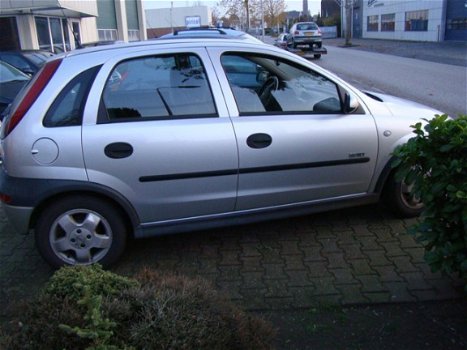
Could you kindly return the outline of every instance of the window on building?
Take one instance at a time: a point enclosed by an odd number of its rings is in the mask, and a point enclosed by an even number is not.
[[[67,24],[66,19],[62,19],[54,17],[35,17],[36,29],[38,38],[39,46],[41,50],[50,51],[56,53],[63,52],[69,50],[69,40],[67,28]]]
[[[452,30],[467,30],[467,17],[463,18],[456,18],[448,19],[447,24],[447,29]]]
[[[139,30],[128,29],[128,40],[131,41],[136,41],[140,40],[139,35]]]
[[[113,41],[117,40],[118,34],[116,29],[98,29],[98,33],[99,41]]]
[[[378,31],[379,17],[379,15],[373,15],[367,17],[367,31]]]
[[[384,31],[394,32],[395,30],[395,14],[385,14],[381,15],[381,29],[382,33]]]
[[[410,11],[405,13],[405,31],[427,31],[428,29],[428,10],[420,10],[418,11]]]

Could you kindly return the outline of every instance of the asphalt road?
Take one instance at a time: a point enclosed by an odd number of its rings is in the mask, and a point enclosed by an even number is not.
[[[328,54],[313,62],[326,69],[331,71],[350,83],[360,88],[388,94],[412,100],[435,108],[452,116],[460,114],[467,114],[467,71],[466,67],[438,63],[409,58],[337,47],[327,46]]]

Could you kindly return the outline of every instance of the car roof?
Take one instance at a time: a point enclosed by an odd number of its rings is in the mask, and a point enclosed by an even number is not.
[[[178,38],[184,37],[201,38],[218,38],[229,39],[234,38],[238,39],[249,40],[258,43],[262,41],[245,32],[236,30],[232,28],[227,28],[223,27],[219,28],[209,27],[196,27],[182,30],[178,30],[173,33],[167,34],[162,36],[157,39]]]
[[[151,40],[142,41],[138,41],[91,47],[87,47],[82,49],[70,51],[53,56],[59,58],[75,56],[89,53],[98,52],[103,54],[107,53],[111,54],[116,51],[124,51],[129,49],[138,48],[142,49],[161,48],[168,46],[172,47],[175,46],[180,47],[184,45],[191,48],[195,46],[201,47],[205,46],[216,45],[220,43],[227,43],[231,46],[243,46],[258,47],[259,45],[271,48],[275,47],[258,40],[254,41],[238,37],[231,37],[225,36],[211,35],[207,37],[201,37],[181,36],[176,38],[174,37],[159,38]]]

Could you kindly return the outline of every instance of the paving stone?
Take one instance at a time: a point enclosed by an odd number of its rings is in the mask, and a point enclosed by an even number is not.
[[[376,274],[376,271],[371,268],[368,260],[366,259],[356,259],[352,260],[349,260],[349,262],[352,267],[352,271],[355,277],[359,277],[357,276],[362,275]]]
[[[326,239],[331,238],[331,239],[336,237],[333,231],[331,226],[327,225],[322,225],[324,226],[315,226],[317,232],[316,236],[318,240]]]
[[[303,252],[304,256],[303,260],[306,262],[323,261],[327,260],[321,255],[322,247],[321,245],[317,245],[315,246],[311,246],[301,247],[301,251]]]
[[[390,260],[395,264],[398,271],[398,272],[402,273],[407,272],[416,272],[420,270],[413,264],[412,264],[411,260],[409,256],[396,256],[394,257],[389,257]]]
[[[266,293],[266,289],[250,289],[240,288],[240,294],[242,297],[241,306],[247,310],[261,310],[270,309],[270,305],[265,301],[264,294]]]
[[[338,284],[349,284],[358,283],[360,282],[356,279],[348,268],[341,268],[339,269],[329,269],[329,271],[335,278],[335,283]]]
[[[420,246],[420,244],[416,242],[414,238],[410,235],[406,234],[403,234],[399,236],[399,240],[401,248],[419,248]]]
[[[390,293],[388,292],[373,292],[369,293],[367,292],[363,292],[363,295],[367,298],[370,303],[386,303],[391,301],[390,298]]]
[[[360,237],[366,236],[373,237],[375,236],[374,233],[369,230],[368,225],[364,224],[366,225],[352,225],[351,228],[353,229],[355,236]]]
[[[280,249],[267,247],[263,247],[265,248],[260,248],[260,251],[262,255],[262,259],[263,263],[268,264],[279,264],[284,263],[284,261],[280,253]]]
[[[240,292],[240,290],[243,285],[241,281],[216,281],[216,286],[220,289],[221,293],[225,293],[230,299],[235,300],[243,300],[243,296]]]
[[[241,286],[242,288],[251,289],[262,289],[266,288],[266,284],[263,282],[262,278],[264,274],[263,272],[243,272],[241,275],[243,283]]]
[[[264,280],[273,279],[287,279],[287,276],[284,271],[284,264],[263,264],[264,271],[264,275],[263,276]]]
[[[287,310],[293,308],[294,304],[294,298],[292,297],[267,297],[266,299],[265,297],[265,302],[271,310]]]
[[[361,276],[356,276],[356,277],[360,282],[362,286],[362,289],[361,287],[362,292],[384,292],[388,290],[381,282],[379,278],[379,275],[359,275]]]
[[[240,256],[240,251],[238,250],[221,250],[220,253],[221,259],[220,257],[219,266],[242,265],[239,258]]]
[[[423,247],[417,247],[415,248],[404,248],[404,251],[410,256],[411,260],[411,262],[415,264],[419,263],[423,263],[425,262],[424,257],[425,251]]]
[[[404,281],[402,277],[396,272],[396,269],[394,265],[389,265],[387,266],[373,266],[373,269],[377,272],[380,277],[380,281],[383,282],[402,282]]]
[[[365,254],[370,260],[370,264],[373,269],[377,266],[384,266],[393,265],[393,263],[386,258],[386,251],[384,250],[368,250],[364,252],[366,253]]]
[[[344,258],[344,253],[342,252],[339,252],[335,253],[330,253],[326,254],[326,258],[328,263],[327,267],[330,269],[343,268],[347,268],[350,266],[349,265]]]
[[[283,255],[283,258],[285,262],[285,270],[306,270],[306,266],[304,265],[303,256],[301,255]]]
[[[311,286],[287,286],[294,300],[293,303],[293,308],[309,308],[316,304],[316,300],[314,294],[315,287]]]
[[[365,297],[361,290],[361,284],[336,284],[336,288],[341,292],[342,298],[340,302],[344,305],[368,303],[369,300]]]
[[[280,242],[281,248],[281,254],[284,255],[301,255],[302,253],[298,246],[299,241],[298,240],[294,241],[282,241]]]
[[[377,242],[392,242],[397,240],[394,236],[390,228],[388,227],[379,227],[377,228],[370,228],[370,231],[375,234],[377,238]]]
[[[309,274],[311,278],[320,277],[330,277],[332,276],[328,270],[327,269],[327,263],[323,262],[304,262],[305,266],[307,266],[309,270]]]
[[[351,259],[360,259],[365,258],[365,256],[362,251],[361,248],[361,244],[357,241],[356,243],[352,244],[348,244],[342,245],[344,244],[339,244],[339,246],[342,250],[344,252],[344,256],[346,260]]]
[[[367,250],[379,250],[383,248],[376,240],[376,237],[374,236],[366,236],[362,237],[358,237],[359,241],[362,246],[362,251],[364,252]]]
[[[339,292],[335,287],[334,285],[335,279],[334,277],[321,277],[319,278],[313,279],[313,282],[315,287],[314,294],[317,295],[324,295],[339,294]]]
[[[241,255],[245,257],[260,257],[261,255],[261,253],[259,249],[260,245],[259,243],[255,242],[253,243],[250,242],[246,243],[241,243]]]
[[[298,270],[291,271],[287,271],[286,269],[286,274],[288,277],[287,286],[290,287],[306,287],[313,286],[313,283],[311,279],[307,270],[297,271]]]
[[[217,279],[217,281],[237,281],[242,280],[242,279],[240,271],[241,267],[240,265],[237,265],[233,266],[219,266],[219,271],[220,273]]]
[[[390,294],[390,301],[393,302],[410,302],[417,301],[417,300],[414,296],[409,293],[406,282],[383,282],[383,285],[386,287]]]
[[[322,254],[326,254],[336,252],[341,252],[342,250],[338,247],[337,242],[335,238],[327,238],[323,239],[318,239],[319,242],[323,248],[322,248],[321,252]]]
[[[381,242],[381,244],[384,248],[386,251],[386,256],[389,257],[405,256],[407,254],[401,248],[399,244],[399,242]]]
[[[261,264],[262,264],[262,257],[260,256],[254,256],[242,257],[241,255],[240,260],[242,264],[241,272],[257,272],[262,271],[264,270]]]
[[[266,286],[267,290],[265,294],[265,298],[272,298],[276,297],[281,298],[288,297],[292,297],[292,294],[289,292],[287,284],[289,282],[285,280],[265,280],[264,283]]]

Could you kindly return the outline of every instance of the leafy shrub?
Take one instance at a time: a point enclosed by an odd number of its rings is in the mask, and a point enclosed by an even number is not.
[[[455,120],[451,120],[445,115],[437,116],[424,126],[420,122],[413,126],[416,136],[400,147],[394,153],[396,159],[392,166],[398,167],[398,180],[404,179],[408,183],[413,183],[413,193],[423,201],[425,208],[422,214],[421,221],[409,230],[425,246],[425,259],[434,271],[455,272],[460,274],[465,283],[467,279],[467,116],[464,115]]]
[[[4,347],[10,349],[168,349],[269,349],[275,332],[270,325],[262,320],[248,315],[221,296],[204,280],[164,274],[145,269],[133,280],[103,270],[97,265],[85,267],[66,267],[56,272],[37,300],[27,304],[18,321],[19,327],[12,331]]]

